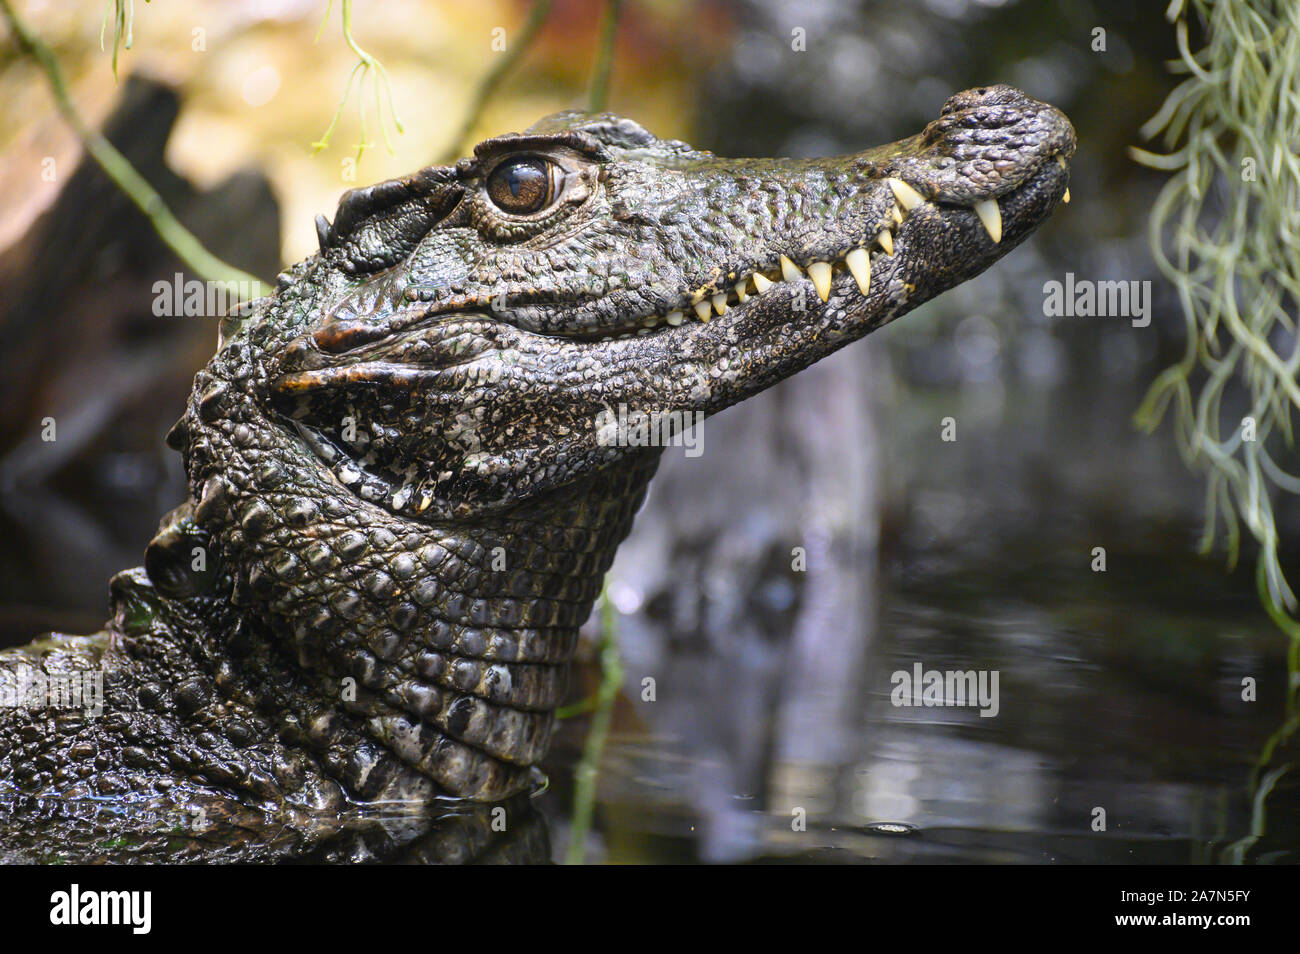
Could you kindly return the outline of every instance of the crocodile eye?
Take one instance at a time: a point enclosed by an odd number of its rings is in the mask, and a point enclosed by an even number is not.
[[[518,158],[505,161],[496,167],[488,177],[486,185],[488,195],[494,204],[504,211],[512,214],[523,215],[539,211],[552,202],[555,193],[553,167],[551,163],[539,158]]]

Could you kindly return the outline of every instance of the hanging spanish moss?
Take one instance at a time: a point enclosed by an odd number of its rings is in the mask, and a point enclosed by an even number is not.
[[[1133,150],[1139,161],[1173,173],[1152,210],[1151,239],[1157,263],[1176,289],[1187,324],[1187,348],[1181,361],[1157,377],[1137,414],[1139,425],[1152,430],[1170,410],[1181,452],[1189,465],[1206,473],[1207,510],[1203,549],[1225,539],[1231,563],[1238,557],[1242,524],[1259,545],[1257,576],[1260,597],[1271,617],[1290,636],[1287,724],[1275,739],[1291,734],[1296,726],[1296,689],[1300,681],[1300,626],[1295,593],[1281,566],[1274,506],[1283,494],[1300,494],[1300,478],[1287,469],[1286,457],[1294,458],[1293,410],[1300,408],[1300,346],[1295,329],[1300,303],[1300,264],[1294,255],[1300,232],[1300,161],[1294,145],[1300,140],[1300,6],[1286,0],[1174,0],[1166,14],[1175,26],[1181,58],[1173,68],[1186,77],[1142,131],[1148,139],[1160,135],[1168,155]],[[1195,31],[1204,36],[1204,47],[1193,51],[1188,37]]]

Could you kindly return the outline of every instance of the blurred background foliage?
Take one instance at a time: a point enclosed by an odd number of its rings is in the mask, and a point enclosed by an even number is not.
[[[1168,6],[1182,57],[1171,68],[1185,77],[1142,131],[1149,139],[1159,135],[1168,155],[1135,150],[1135,156],[1149,166],[1174,172],[1154,205],[1150,236],[1160,270],[1176,289],[1187,327],[1184,358],[1157,377],[1136,416],[1142,427],[1154,431],[1171,405],[1179,450],[1190,466],[1206,475],[1206,527],[1201,549],[1209,553],[1222,530],[1230,565],[1237,561],[1242,523],[1258,547],[1256,573],[1261,601],[1290,640],[1287,734],[1296,731],[1300,690],[1300,623],[1294,617],[1299,603],[1284,571],[1274,498],[1300,493],[1300,477],[1290,471],[1296,454],[1292,410],[1300,407],[1300,341],[1296,325],[1300,304],[1300,267],[1295,254],[1300,229],[1300,78],[1300,5],[1253,0],[1225,3],[1176,0]],[[1205,46],[1193,50],[1188,36],[1198,26],[1207,28]]]
[[[532,3],[497,0],[474,2],[407,0],[356,4],[353,14],[354,35],[386,68],[406,131],[391,135],[392,154],[383,147],[371,76],[363,81],[370,147],[356,163],[357,144],[362,141],[358,89],[353,89],[330,145],[318,155],[310,148],[327,130],[358,58],[342,36],[339,0],[322,28],[326,3],[315,0],[240,0],[221,2],[136,3],[132,47],[119,52],[118,73],[143,72],[179,88],[184,106],[167,149],[168,165],[201,188],[210,187],[249,165],[265,171],[273,184],[285,218],[282,260],[294,262],[315,250],[314,215],[331,206],[341,189],[400,175],[436,160],[452,143],[479,81],[494,65],[494,43],[516,44]],[[683,37],[725,39],[734,27],[726,5],[657,1],[629,6],[620,35],[615,95],[631,87],[639,118],[665,135],[684,136],[691,131],[690,86],[707,67],[707,58],[689,63]],[[532,50],[498,97],[488,102],[472,132],[476,136],[525,127],[543,115],[584,102],[598,40],[600,4],[582,0],[556,0]],[[27,21],[55,51],[69,77],[74,99],[91,122],[104,119],[118,94],[108,57],[99,50],[100,9],[93,4],[19,3]],[[52,109],[48,92],[11,54],[2,78],[6,119],[1,137],[7,176],[36,157],[75,158],[78,146]],[[57,181],[44,189],[7,190],[0,204],[0,244],[12,240],[58,188]]]
[[[1284,710],[1286,645],[1256,602],[1252,577],[1197,558],[1205,488],[1181,463],[1170,431],[1138,435],[1131,418],[1153,378],[1188,353],[1187,323],[1148,246],[1150,212],[1169,173],[1135,164],[1128,151],[1179,80],[1167,68],[1180,54],[1162,4],[1087,0],[627,0],[615,35],[607,105],[656,131],[726,155],[815,155],[850,151],[916,133],[957,89],[1005,81],[1064,109],[1080,132],[1069,205],[1000,265],[861,343],[711,422],[703,458],[669,455],[609,580],[630,688],[618,703],[600,779],[597,858],[717,860],[807,853],[789,829],[790,805],[806,806],[820,847],[893,860],[1212,860],[1250,834],[1249,860],[1295,858],[1295,811],[1268,824],[1247,775]],[[387,70],[401,135],[366,80],[367,149],[354,87],[325,149],[312,151],[332,122],[358,57],[321,0],[136,3],[131,49],[100,51],[100,6],[33,1],[15,6],[62,62],[77,109],[121,148],[211,251],[264,279],[315,249],[314,214],[331,214],[340,192],[438,161],[461,139],[522,129],[546,113],[587,103],[608,5],[590,0],[388,0],[351,6],[352,37]],[[153,318],[150,287],[180,267],[117,193],[87,168],[42,79],[0,35],[0,171],[9,187],[0,199],[0,374],[0,531],[0,639],[21,643],[43,628],[96,629],[108,574],[137,561],[157,518],[185,493],[177,459],[160,445],[216,335],[208,322]],[[888,673],[919,660],[945,668],[999,668],[1006,697],[998,720],[890,708]],[[1068,273],[1092,280],[1153,281],[1153,322],[1044,316],[1044,283]],[[549,813],[562,831],[585,727],[567,722],[553,757]],[[542,9],[533,43],[478,111],[481,89]],[[1279,569],[1293,563],[1297,512],[1286,500],[1276,509]],[[1091,838],[1087,813],[1101,803],[1116,813],[1115,837]],[[886,819],[926,829],[925,840],[889,839],[870,825]],[[61,421],[57,454],[33,437],[46,414]],[[647,672],[662,686],[655,706],[640,705],[635,688]],[[808,549],[809,572],[790,572],[791,546]],[[958,420],[958,442],[938,441],[941,418]],[[1258,704],[1242,704],[1242,678],[1259,680]],[[1106,573],[1089,570],[1095,547],[1107,550]]]

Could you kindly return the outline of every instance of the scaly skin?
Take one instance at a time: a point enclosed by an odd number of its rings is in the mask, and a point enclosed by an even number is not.
[[[333,224],[318,219],[322,251],[281,276],[274,295],[223,321],[218,347],[168,442],[184,454],[192,498],[165,519],[140,568],[113,580],[111,621],[97,637],[53,637],[0,658],[104,672],[108,691],[102,717],[19,708],[0,714],[0,842],[14,856],[95,855],[94,845],[154,820],[199,817],[280,833],[213,847],[195,838],[181,858],[254,860],[304,856],[321,849],[313,821],[382,800],[425,806],[447,796],[492,803],[531,789],[553,726],[576,636],[654,471],[659,451],[609,445],[597,423],[603,410],[714,412],[747,398],[984,269],[1031,233],[1064,196],[1075,134],[1061,113],[1004,86],[959,93],[920,136],[851,156],[816,160],[724,159],[664,140],[619,117],[563,114],[476,147],[474,158],[345,194]],[[50,816],[90,795],[134,806],[128,823]],[[136,839],[136,858],[158,848]],[[330,857],[367,857],[349,848]]]

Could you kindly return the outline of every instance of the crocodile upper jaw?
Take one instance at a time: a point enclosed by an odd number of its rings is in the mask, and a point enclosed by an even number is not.
[[[619,450],[597,446],[597,419],[611,406],[712,413],[746,398],[988,267],[1032,232],[1065,196],[1075,134],[1063,114],[1008,87],[987,87],[952,96],[937,120],[916,136],[850,156],[800,160],[728,160],[660,140],[622,120],[573,115],[539,124],[539,133],[491,140],[486,165],[429,171],[345,198],[335,228],[396,230],[408,204],[431,190],[441,218],[399,261],[367,278],[353,278],[270,361],[271,402],[300,429],[311,451],[363,499],[406,519],[458,518],[514,506],[618,460]],[[504,239],[480,190],[483,176],[515,154],[531,156],[547,150],[584,185],[557,221],[526,228],[517,244]],[[326,262],[346,238],[332,232]]]

